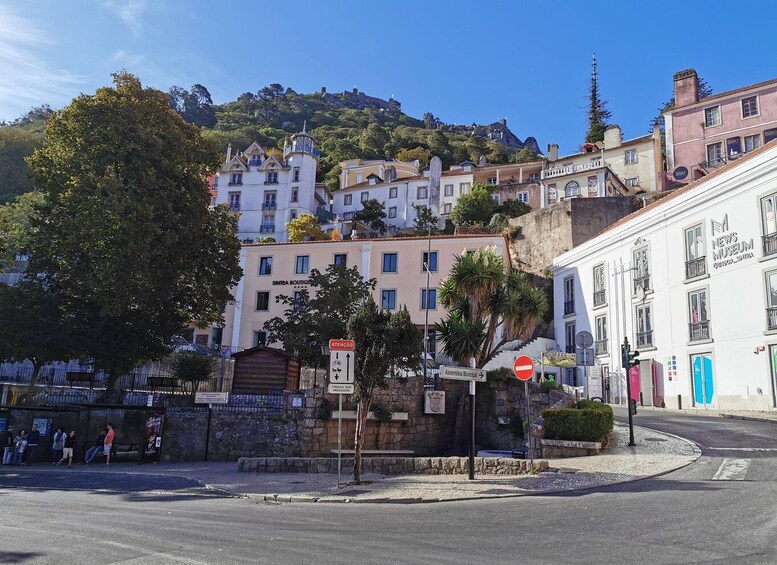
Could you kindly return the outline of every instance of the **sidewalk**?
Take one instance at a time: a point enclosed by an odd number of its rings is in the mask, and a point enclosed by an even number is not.
[[[736,419],[777,423],[777,410],[760,411],[754,410],[709,409],[699,408],[678,409],[672,408],[665,408],[646,406],[639,406],[638,410],[652,411],[657,412],[664,412],[681,415],[698,416],[721,417],[731,419]],[[614,408],[618,407],[625,410],[625,405],[610,404]]]
[[[353,476],[343,475],[343,488],[337,489],[337,475],[308,473],[290,474],[236,472],[237,462],[161,463],[143,466],[124,464],[112,466],[77,466],[73,471],[135,475],[175,476],[190,479],[217,490],[262,501],[273,502],[381,502],[402,503],[433,502],[546,494],[617,484],[663,474],[692,463],[701,455],[698,448],[686,440],[663,433],[635,426],[635,447],[628,447],[628,426],[615,424],[615,442],[610,449],[597,456],[548,460],[551,470],[532,476],[476,476],[476,480],[470,482],[465,475],[408,475],[400,476],[364,475],[361,485],[349,484]],[[45,472],[52,467],[23,468],[35,472]]]

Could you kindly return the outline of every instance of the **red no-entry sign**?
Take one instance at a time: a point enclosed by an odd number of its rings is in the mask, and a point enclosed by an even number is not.
[[[519,357],[515,360],[513,368],[514,373],[520,381],[529,381],[532,377],[534,373],[534,361],[528,356],[526,355]]]

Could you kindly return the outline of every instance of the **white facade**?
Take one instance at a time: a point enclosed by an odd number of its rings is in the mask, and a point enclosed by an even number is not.
[[[584,329],[592,333],[596,342],[598,368],[610,374],[611,399],[625,399],[625,371],[621,368],[620,347],[625,334],[633,349],[639,350],[640,366],[632,371],[632,395],[647,405],[674,407],[773,409],[777,402],[777,151],[777,144],[760,149],[620,221],[596,237],[555,259],[553,268],[556,339],[563,349],[574,352],[574,335]],[[578,369],[578,385],[583,373]]]
[[[257,240],[263,237],[271,237],[280,242],[289,240],[286,223],[304,213],[316,214],[319,208],[328,209],[328,192],[324,186],[316,184],[318,157],[314,138],[303,132],[293,136],[284,149],[282,161],[269,153],[256,143],[233,156],[230,145],[224,165],[216,177],[217,196],[215,204],[228,204],[235,212],[239,212],[238,235],[242,240]]]

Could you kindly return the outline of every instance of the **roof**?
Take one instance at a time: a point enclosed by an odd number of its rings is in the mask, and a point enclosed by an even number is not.
[[[622,147],[640,144],[652,140],[653,133],[645,135],[639,137],[623,141],[619,146],[602,149],[604,151],[608,151],[618,149]],[[553,163],[563,160],[592,154],[594,153],[582,152],[576,153],[558,157]],[[600,150],[596,152],[602,151]]]
[[[291,359],[299,360],[299,358],[292,355],[280,349],[260,345],[238,352],[234,353],[230,356],[234,358],[248,355],[262,350],[267,351],[275,355],[281,356],[286,358]]]
[[[773,85],[777,85],[777,77],[766,81],[743,87],[712,95],[701,99],[696,102],[682,106],[674,106],[664,112],[665,113],[670,113],[676,110],[685,109],[700,104],[705,104],[712,100],[714,100],[751,90]]]
[[[416,176],[406,177],[399,177],[391,181],[378,182],[371,184],[367,181],[339,189],[338,192],[369,187],[395,185],[411,181],[422,180],[430,180],[430,176],[421,175]],[[475,171],[453,170],[443,171],[440,177],[460,176],[473,175]]]
[[[428,240],[429,236],[410,236],[408,237],[368,238],[361,239],[325,240],[319,240],[299,242],[283,242],[243,244],[242,247],[262,247],[275,246],[298,245],[314,245],[330,243],[340,244],[344,243],[363,242],[369,241],[374,242]],[[503,239],[503,234],[460,234],[458,235],[441,235],[431,236],[431,240],[445,240],[449,239],[453,240],[478,238],[483,239],[487,238],[496,239],[494,238]]]

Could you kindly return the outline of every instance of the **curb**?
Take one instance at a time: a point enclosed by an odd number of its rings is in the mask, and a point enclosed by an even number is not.
[[[729,414],[721,413],[720,417],[727,419],[733,419],[747,421],[761,422],[768,423],[777,424],[777,420],[773,419],[765,418],[761,418],[753,416],[745,416],[733,414]]]

